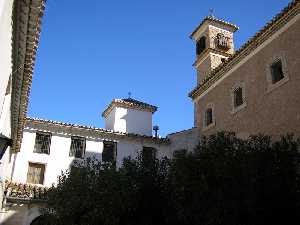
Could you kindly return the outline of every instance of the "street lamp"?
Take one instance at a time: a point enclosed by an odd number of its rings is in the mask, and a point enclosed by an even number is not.
[[[11,139],[7,137],[2,134],[0,134],[0,160],[1,160],[7,148],[12,145],[12,141]]]

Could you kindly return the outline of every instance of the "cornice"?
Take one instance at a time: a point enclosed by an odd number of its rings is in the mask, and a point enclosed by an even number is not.
[[[189,37],[192,39],[194,35],[202,26],[207,21],[214,22],[227,26],[231,27],[233,30],[234,31],[238,30],[240,28],[234,24],[228,22],[224,20],[216,18],[217,17],[208,16],[206,17],[202,20],[202,21],[190,35]]]
[[[232,56],[232,54],[227,53],[223,51],[213,48],[207,48],[199,55],[198,55],[196,60],[193,64],[192,66],[197,67],[198,64],[210,53],[212,53],[222,55],[228,57]]]

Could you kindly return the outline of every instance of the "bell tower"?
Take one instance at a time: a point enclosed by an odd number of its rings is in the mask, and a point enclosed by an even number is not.
[[[196,44],[196,59],[193,65],[197,71],[197,84],[200,84],[211,71],[225,61],[229,57],[234,53],[234,47],[233,36],[234,32],[238,30],[238,27],[235,25],[222,20],[216,18],[212,16],[204,17],[204,20],[200,24],[193,32],[189,37],[194,40]]]

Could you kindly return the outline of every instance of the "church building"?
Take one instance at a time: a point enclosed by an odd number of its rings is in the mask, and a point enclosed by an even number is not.
[[[194,103],[194,125],[200,129],[201,135],[209,135],[223,130],[235,132],[239,137],[246,138],[250,135],[259,133],[271,135],[276,139],[284,134],[291,133],[300,138],[300,78],[299,74],[300,62],[300,21],[300,2],[297,0],[292,2],[277,15],[238,50],[234,50],[234,32],[239,28],[235,25],[211,16],[205,18],[190,36],[196,42],[196,59],[194,65],[197,72],[197,85],[189,94]]]

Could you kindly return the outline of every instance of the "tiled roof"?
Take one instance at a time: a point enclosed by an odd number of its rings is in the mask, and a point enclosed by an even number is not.
[[[45,7],[45,0],[14,0],[12,22],[13,20],[12,28],[13,26],[12,39],[12,101],[11,107],[12,141],[13,139],[12,148],[15,151],[19,151],[21,143],[23,131],[27,110],[29,94],[32,81],[32,76],[34,68],[36,53],[38,46],[41,27],[41,20]]]
[[[114,131],[101,128],[91,127],[93,126],[87,126],[75,124],[61,122],[50,120],[46,120],[38,118],[27,118],[26,120],[26,124],[27,126],[31,126],[33,124],[38,124],[47,125],[45,126],[51,125],[60,127],[65,128],[72,128],[90,131],[95,133],[97,135],[115,135],[118,137],[125,137],[138,138],[142,138],[146,140],[154,141],[155,142],[168,144],[170,139],[166,138],[161,138],[150,136],[143,135],[131,133],[127,133],[117,132]]]
[[[195,88],[189,93],[189,97],[195,98],[206,90],[215,82],[219,79],[235,65],[248,55],[273,34],[277,31],[284,25],[292,18],[299,13],[300,0],[294,0],[270,21],[259,31],[251,38],[238,50],[223,63],[210,72],[210,74]]]
[[[5,189],[6,197],[8,201],[13,199],[30,201],[34,200],[43,201],[47,200],[47,194],[48,188],[43,186],[37,185],[18,183],[9,181],[5,181]]]
[[[210,21],[220,23],[224,25],[232,27],[234,30],[235,31],[239,29],[239,27],[235,25],[224,20],[219,19],[215,17],[210,16],[206,16],[208,17],[205,17],[202,21],[190,35],[190,38],[194,37],[193,36],[198,30],[206,21]]]
[[[139,101],[135,99],[129,98],[125,98],[127,99],[114,99],[104,111],[102,114],[103,117],[105,117],[110,113],[113,108],[113,107],[118,106],[122,107],[135,109],[143,111],[148,111],[154,113],[156,110],[157,112],[157,107],[144,102]]]

